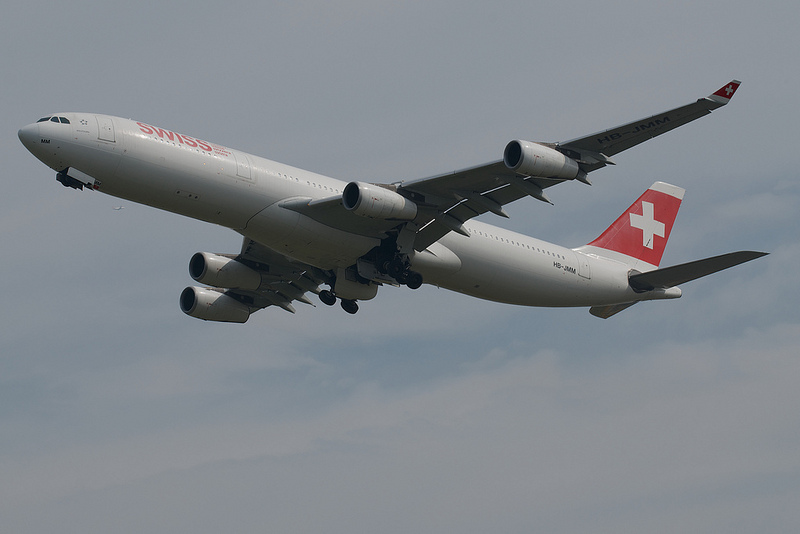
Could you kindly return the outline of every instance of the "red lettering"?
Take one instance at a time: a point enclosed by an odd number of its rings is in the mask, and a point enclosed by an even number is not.
[[[170,141],[174,141],[174,133],[170,131],[162,129],[163,128],[154,127],[155,133],[161,138],[167,137]]]
[[[136,122],[142,132],[149,135],[156,135],[162,139],[166,138],[170,141],[176,141],[194,148],[199,148],[207,152],[213,152],[213,148],[209,143],[184,135],[140,122]]]

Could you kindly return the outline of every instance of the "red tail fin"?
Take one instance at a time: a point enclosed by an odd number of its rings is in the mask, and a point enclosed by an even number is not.
[[[587,245],[603,249],[613,251],[656,267],[659,265],[681,203],[685,190],[675,186],[661,182],[656,182],[643,194],[607,229],[596,239]]]

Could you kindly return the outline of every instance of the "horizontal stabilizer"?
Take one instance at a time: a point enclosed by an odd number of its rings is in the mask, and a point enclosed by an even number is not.
[[[739,251],[669,267],[632,275],[628,278],[632,288],[638,291],[648,291],[657,288],[664,288],[676,286],[755,259],[767,255],[768,253],[752,251]]]

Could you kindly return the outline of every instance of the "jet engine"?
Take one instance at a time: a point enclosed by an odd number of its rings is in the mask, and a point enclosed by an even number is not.
[[[218,290],[208,288],[188,287],[180,294],[180,309],[189,316],[209,321],[245,323],[248,319],[251,312],[248,306]]]
[[[260,287],[262,280],[260,273],[238,261],[228,257],[205,252],[197,252],[191,259],[189,265],[189,271],[192,278],[200,283],[216,287],[225,288],[241,289],[254,291]]]
[[[346,209],[360,216],[375,219],[388,219],[409,221],[414,219],[417,214],[417,207],[415,203],[399,194],[388,189],[371,184],[359,182],[351,182],[344,189],[342,197],[343,204]]]
[[[520,174],[531,176],[570,179],[577,178],[581,171],[576,161],[556,150],[537,143],[519,140],[515,140],[508,143],[504,151],[504,156],[503,160],[506,166]]]

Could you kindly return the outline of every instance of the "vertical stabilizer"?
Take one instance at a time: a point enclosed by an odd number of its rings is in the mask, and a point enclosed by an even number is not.
[[[625,262],[640,271],[655,269],[659,266],[685,191],[684,189],[662,182],[656,182],[629,207],[617,220],[596,239],[578,251],[586,253],[592,253]]]

